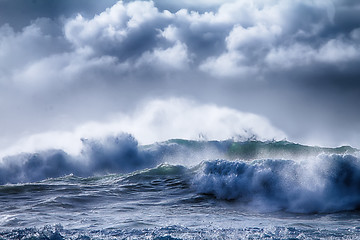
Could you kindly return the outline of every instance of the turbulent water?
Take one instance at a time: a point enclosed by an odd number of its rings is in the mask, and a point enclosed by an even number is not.
[[[251,140],[241,142],[231,141],[199,141],[173,140],[146,146],[139,146],[136,140],[129,135],[122,135],[101,140],[83,140],[83,151],[76,157],[59,150],[52,150],[35,153],[26,153],[3,158],[0,167],[0,239],[275,239],[360,239],[360,165],[359,150],[350,147],[330,148],[311,147],[284,141],[263,142]]]

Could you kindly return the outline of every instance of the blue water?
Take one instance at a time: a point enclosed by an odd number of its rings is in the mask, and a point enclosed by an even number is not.
[[[1,178],[0,195],[0,239],[166,239],[360,239],[360,162],[358,150],[350,147],[334,148],[309,147],[288,142],[270,142],[248,141],[243,142],[223,141],[203,142],[176,140],[141,147],[130,135],[122,135],[101,141],[84,140],[84,149],[79,156],[72,156],[60,150],[52,150],[31,154],[23,154],[4,158],[0,167]]]

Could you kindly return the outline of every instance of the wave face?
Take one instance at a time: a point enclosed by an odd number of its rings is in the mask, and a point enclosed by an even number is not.
[[[244,203],[261,210],[266,211],[271,211],[284,210],[290,212],[304,213],[323,212],[333,212],[359,209],[360,205],[360,159],[350,155],[322,155],[313,162],[297,162],[290,160],[277,160],[269,159],[263,160],[231,162],[223,160],[211,161],[203,163],[202,170],[194,179],[194,185],[198,193],[206,194],[210,194],[219,199],[234,200]]]
[[[133,192],[141,192],[153,187],[151,182],[159,178],[165,184],[156,185],[157,190],[166,189],[175,189],[178,194],[190,194],[189,199],[212,199],[219,201],[232,202],[248,208],[263,211],[281,211],[301,213],[309,213],[318,212],[323,213],[354,210],[360,209],[360,163],[358,150],[350,147],[330,148],[311,147],[284,141],[277,142],[273,141],[265,142],[250,140],[242,142],[228,141],[191,141],[177,139],[145,146],[139,146],[137,141],[131,135],[123,134],[99,140],[91,139],[83,139],[83,149],[80,155],[74,156],[60,150],[51,150],[34,153],[24,153],[2,159],[0,166],[0,184],[14,184],[35,182],[67,176],[86,178],[94,176],[106,176],[110,174],[118,174],[135,188],[127,187]]]
[[[109,137],[103,140],[92,140],[82,139],[83,145],[83,149],[80,156],[72,156],[61,150],[50,150],[37,153],[25,153],[14,156],[5,157],[0,166],[0,184],[12,183],[31,182],[43,180],[49,178],[54,178],[70,174],[72,174],[83,177],[102,174],[128,172],[156,165],[155,155],[148,152],[139,150],[137,141],[130,135],[125,134],[114,137]]]

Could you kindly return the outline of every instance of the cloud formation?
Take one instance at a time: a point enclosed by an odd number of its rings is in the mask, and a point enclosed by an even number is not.
[[[91,1],[79,10],[78,4],[67,2],[60,3],[53,14],[46,13],[47,3],[18,22],[9,17],[0,19],[3,24],[0,28],[0,110],[9,117],[0,121],[5,136],[13,135],[14,139],[26,133],[49,131],[63,124],[65,128],[73,127],[89,120],[100,121],[110,115],[123,110],[129,112],[140,103],[148,99],[172,97],[192,98],[200,102],[214,103],[265,116],[286,132],[291,138],[306,141],[313,139],[321,144],[355,144],[360,136],[355,133],[360,130],[359,113],[352,110],[360,100],[360,87],[359,78],[360,51],[359,4],[352,1],[287,1],[283,0],[271,1],[254,0],[250,1],[176,1],[152,1],[131,1],[107,2],[108,8],[104,10],[105,3],[98,5]],[[1,3],[10,10],[16,3],[5,1]],[[7,142],[7,136],[0,141]],[[308,119],[310,123],[298,119]],[[336,126],[340,128],[331,133]]]
[[[13,78],[15,82],[23,73],[28,81],[37,77],[25,74],[39,69],[44,70],[53,69],[54,73],[66,73],[72,69],[79,70],[69,73],[72,81],[78,81],[83,77],[76,74],[87,74],[89,68],[98,68],[108,72],[111,67],[114,75],[146,71],[156,72],[166,70],[189,71],[189,66],[194,71],[202,71],[216,76],[231,77],[238,81],[245,80],[251,76],[266,78],[269,72],[283,73],[284,69],[295,70],[300,67],[315,69],[322,65],[327,65],[343,71],[359,61],[359,27],[339,32],[334,29],[342,12],[338,13],[335,9],[348,7],[346,3],[321,1],[316,3],[312,1],[273,1],[269,2],[257,1],[246,2],[236,1],[221,4],[217,10],[201,13],[184,9],[173,12],[158,9],[154,1],[138,1],[125,3],[121,1],[92,18],[87,18],[78,13],[77,17],[64,19],[59,31],[48,32],[47,29],[56,29],[51,21],[39,19],[17,33],[8,25],[2,25],[2,57],[7,60],[11,52],[13,58],[20,54],[14,54],[14,48],[23,54],[24,58],[8,61],[3,68],[20,71]],[[44,75],[51,82],[53,77]]]

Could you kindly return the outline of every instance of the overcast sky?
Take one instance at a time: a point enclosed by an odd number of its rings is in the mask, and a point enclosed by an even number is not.
[[[27,151],[43,147],[69,147],[81,137],[90,137],[124,131],[134,134],[141,144],[164,140],[168,138],[190,138],[225,139],[235,136],[248,137],[254,135],[261,139],[286,139],[300,143],[333,146],[348,144],[360,148],[360,2],[349,0],[229,0],[172,1],[164,0],[147,1],[81,0],[0,0],[0,152]]]

